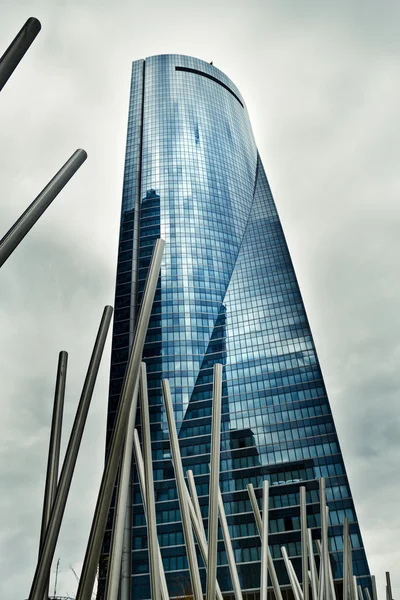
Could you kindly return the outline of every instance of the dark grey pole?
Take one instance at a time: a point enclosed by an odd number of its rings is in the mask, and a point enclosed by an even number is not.
[[[90,600],[92,593],[109,511],[113,492],[124,444],[135,386],[138,378],[143,349],[158,279],[165,242],[159,238],[155,245],[143,296],[134,339],[124,380],[110,446],[108,458],[103,474],[83,565],[77,593],[76,600]]]
[[[0,92],[4,86],[36,37],[41,29],[41,25],[38,19],[31,17],[26,22],[0,59]]]
[[[61,351],[59,355],[53,410],[50,439],[47,468],[44,497],[41,529],[39,549],[39,557],[43,546],[45,535],[57,489],[61,438],[66,379],[68,355],[66,351]],[[45,600],[48,598],[48,589],[45,590]]]
[[[113,311],[112,306],[106,306],[104,310],[90,361],[70,437],[64,460],[54,503],[37,567],[28,600],[42,600],[46,589],[48,576],[53,558],[73,474],[92,396],[98,372]]]
[[[78,149],[73,154],[21,216],[0,241],[0,267],[3,265],[29,231],[72,177],[87,158],[87,154],[83,149]]]

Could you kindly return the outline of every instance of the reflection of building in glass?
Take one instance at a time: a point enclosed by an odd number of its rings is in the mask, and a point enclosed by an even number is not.
[[[223,365],[223,421],[221,463],[221,487],[243,590],[258,588],[260,547],[245,485],[251,482],[258,491],[265,476],[271,483],[270,544],[281,584],[287,582],[279,549],[285,544],[300,578],[299,482],[307,487],[308,527],[319,528],[318,477],[326,476],[330,521],[330,548],[334,557],[334,577],[341,578],[342,524],[344,515],[349,516],[355,574],[363,587],[368,584],[368,568],[341,453],[308,321],[275,205],[254,140],[246,107],[239,91],[223,73],[208,63],[180,55],[162,55],[133,63],[115,307],[108,424],[110,430],[120,391],[137,311],[155,239],[161,235],[167,242],[160,278],[144,352],[148,373],[159,540],[171,595],[181,595],[189,578],[160,386],[161,378],[170,379],[184,465],[194,471],[203,515],[207,517],[212,383],[212,367],[217,361]],[[137,477],[133,472],[132,503],[132,591],[134,599],[149,598],[149,585],[146,529]],[[232,590],[224,549],[220,544],[218,578],[223,591]],[[104,546],[102,577],[108,548]]]

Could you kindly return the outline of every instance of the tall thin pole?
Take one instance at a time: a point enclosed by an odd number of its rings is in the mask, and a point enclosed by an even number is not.
[[[182,463],[177,433],[170,390],[169,384],[168,380],[162,380],[162,389],[167,418],[172,455],[178,494],[179,503],[182,519],[182,523],[185,543],[188,560],[189,570],[194,600],[201,600],[203,599],[198,565],[189,512],[187,497],[187,490],[184,479]]]
[[[365,600],[363,594],[362,588],[359,584],[357,587],[358,596],[358,600]]]
[[[388,596],[388,600],[393,600],[391,583],[390,574],[389,572],[386,572],[386,580]]]
[[[330,587],[329,576],[329,564],[328,566],[329,559],[328,536],[328,525],[326,507],[326,487],[325,478],[320,478],[320,504],[321,526],[322,552],[321,561],[323,565],[324,577],[324,600],[329,600],[329,591]]]
[[[159,573],[158,554],[157,550],[158,544],[154,489],[151,442],[150,420],[147,385],[146,363],[141,362],[140,388],[141,402],[141,415],[145,478],[148,543],[148,548],[150,568],[151,600],[160,600],[160,588]]]
[[[309,558],[311,581],[311,587],[313,600],[318,600],[318,587],[319,583],[318,581],[318,577],[314,555],[313,548],[312,534],[311,529],[307,528],[307,541]]]
[[[108,458],[103,474],[94,515],[76,598],[76,600],[87,600],[91,598],[109,511],[116,479],[121,458],[134,391],[139,372],[142,353],[157,284],[165,242],[159,238],[155,245],[144,292],[135,335],[123,384],[115,423],[111,440]]]
[[[348,517],[346,516],[344,517],[343,532],[343,600],[348,600],[349,580],[349,543],[348,539],[349,535],[349,526]]]
[[[268,590],[268,530],[269,492],[268,481],[264,479],[263,484],[262,513],[262,526],[261,549],[261,566],[260,589],[260,600],[267,600]]]
[[[44,541],[45,535],[56,493],[58,480],[61,437],[67,369],[68,355],[66,351],[60,351],[59,356],[56,380],[51,428],[48,457],[43,507],[39,551],[39,558]],[[48,599],[48,588],[45,592],[45,600]]]
[[[367,599],[368,600],[372,600],[371,597],[370,593],[368,588],[364,588],[365,595]]]
[[[65,456],[54,502],[53,507],[43,543],[42,549],[35,573],[28,600],[42,600],[45,593],[49,574],[69,491],[83,433],[90,404],[110,323],[113,310],[111,306],[106,306],[104,310],[87,372]]]
[[[218,504],[221,527],[225,545],[227,556],[229,569],[233,586],[235,598],[237,600],[242,600],[243,597],[238,574],[230,535],[225,512],[224,506],[220,489],[218,489]]]
[[[139,478],[139,483],[142,496],[144,511],[147,520],[147,504],[146,491],[145,476],[144,463],[142,455],[138,433],[136,429],[134,431],[134,449],[136,461],[136,465]],[[169,595],[165,575],[159,543],[157,538],[158,558],[160,573],[160,580],[162,600],[169,600]]]
[[[301,600],[301,598],[299,594],[299,590],[296,584],[292,569],[291,568],[291,563],[288,557],[286,549],[283,545],[281,549],[282,556],[284,560],[285,565],[288,576],[295,600]]]
[[[17,35],[6,50],[0,59],[0,92],[8,80],[42,28],[39,20],[30,16]]]
[[[197,540],[204,564],[207,569],[208,559],[208,546],[202,518],[196,489],[192,471],[188,470],[187,472],[187,476],[190,493],[187,490],[187,497],[190,516],[194,533]],[[217,600],[224,600],[217,580],[216,585],[216,594]]]
[[[208,535],[208,560],[206,586],[206,600],[215,600],[216,589],[217,563],[218,525],[218,501],[219,479],[220,453],[221,421],[222,381],[222,365],[215,363],[213,375],[213,395],[211,433],[211,457],[209,494]]]
[[[0,241],[0,267],[3,265],[29,231],[72,177],[87,158],[86,152],[81,149],[77,149],[74,153],[56,174],[5,235]]]
[[[131,471],[133,440],[137,407],[139,386],[139,381],[137,380],[134,392],[132,404],[129,417],[127,433],[125,438],[123,455],[120,473],[112,535],[107,574],[105,596],[105,600],[117,600],[120,582],[120,576],[122,565],[123,539],[127,509]]]
[[[373,576],[371,577],[372,581],[372,586],[373,600],[378,600],[377,590],[376,585],[376,580],[375,576]]]
[[[248,484],[247,488],[251,504],[255,518],[256,524],[260,539],[262,539],[262,520],[260,512],[255,494],[254,489],[252,484]],[[274,564],[272,558],[269,548],[268,550],[268,568],[276,600],[283,600],[281,591]]]
[[[300,488],[300,510],[301,532],[302,563],[302,576],[303,592],[304,600],[308,600],[309,598],[308,566],[307,539],[307,518],[306,495],[306,489],[303,485]]]

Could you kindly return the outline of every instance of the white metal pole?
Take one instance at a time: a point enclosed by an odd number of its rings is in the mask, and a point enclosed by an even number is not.
[[[132,458],[133,436],[136,416],[139,384],[137,380],[134,392],[125,441],[118,488],[111,544],[108,564],[105,595],[105,600],[117,600],[120,581],[120,576],[122,565],[122,559],[123,543],[125,524],[127,508],[127,502],[129,491]]]
[[[188,482],[190,489],[190,495],[188,490],[187,492],[188,506],[193,529],[197,540],[204,564],[207,569],[208,559],[208,546],[207,542],[197,494],[192,471],[187,471]],[[217,600],[224,600],[217,580],[216,585],[216,592]]]
[[[220,456],[221,418],[222,386],[222,364],[215,364],[213,372],[213,388],[212,411],[211,434],[211,454],[210,458],[211,462],[210,468],[208,530],[208,558],[206,588],[206,600],[215,600],[216,590],[217,566],[218,526],[218,502],[219,480]]]
[[[157,546],[158,548],[157,528],[155,502],[153,474],[150,423],[150,419],[147,386],[147,381],[146,364],[142,361],[140,372],[141,419],[145,475],[146,501],[149,557],[150,569],[151,595],[151,600],[160,600],[160,594],[159,569]]]
[[[98,564],[114,488],[123,449],[134,391],[139,374],[141,358],[159,275],[165,242],[159,238],[155,244],[143,296],[134,339],[121,392],[118,410],[110,444],[108,457],[103,474],[83,565],[76,600],[90,600],[92,593]]]
[[[133,445],[135,454],[136,464],[139,479],[139,483],[142,497],[144,510],[146,518],[147,520],[147,504],[146,491],[145,478],[144,463],[142,455],[138,433],[136,429],[134,431]],[[161,552],[157,539],[160,575],[160,581],[162,600],[169,600],[169,596],[163,564]]]
[[[182,463],[175,421],[170,389],[168,380],[162,380],[162,389],[167,418],[173,462],[177,486],[178,496],[182,519],[182,523],[188,560],[191,583],[194,600],[201,600],[203,598],[196,552],[191,524],[187,498],[187,490],[184,479]]]
[[[281,549],[282,556],[284,560],[285,565],[288,576],[295,600],[301,600],[297,586],[293,576],[293,572],[291,568],[291,564],[288,557],[286,549],[283,545]]]
[[[260,588],[260,600],[267,600],[268,592],[268,529],[269,493],[268,480],[263,480],[263,487],[262,510],[262,526],[261,549],[261,565]]]
[[[307,539],[307,519],[306,496],[306,488],[301,485],[300,490],[300,511],[301,533],[302,561],[302,576],[303,592],[304,600],[309,600],[308,566]]]
[[[370,593],[368,588],[364,588],[364,590],[367,600],[372,600],[371,597]]]
[[[376,580],[375,576],[373,576],[371,577],[372,581],[372,586],[373,600],[378,600],[377,590],[376,585]]]
[[[221,527],[224,539],[225,546],[227,554],[228,564],[236,600],[242,600],[243,597],[236,564],[230,535],[225,512],[224,506],[220,489],[218,489],[218,504]]]
[[[311,587],[313,600],[318,600],[318,585],[319,587],[318,577],[313,549],[313,545],[311,529],[308,528],[307,531],[309,560],[310,564],[310,571]]]
[[[303,600],[303,594],[300,583],[297,577],[292,561],[289,559],[288,563],[292,574],[293,580],[295,584],[299,598],[302,600]]]
[[[255,494],[253,485],[248,483],[247,488],[251,504],[255,519],[258,532],[261,540],[262,538],[262,520],[259,508]],[[275,596],[276,600],[283,600],[279,582],[277,577],[275,568],[271,554],[268,548],[268,565],[269,573],[274,591]]]
[[[324,600],[329,600],[330,587],[329,576],[329,568],[328,564],[329,560],[328,535],[328,527],[326,507],[326,487],[325,478],[320,478],[320,503],[321,525],[322,554],[321,559],[323,565],[324,575]]]
[[[358,600],[365,600],[363,596],[362,588],[359,584],[357,587],[358,596]]]
[[[343,600],[348,600],[349,576],[349,551],[348,536],[349,528],[348,517],[346,516],[344,517],[343,532]]]

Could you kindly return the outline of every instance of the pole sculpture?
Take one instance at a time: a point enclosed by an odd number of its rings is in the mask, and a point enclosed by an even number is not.
[[[30,205],[0,241],[0,267],[3,265],[29,231],[76,172],[87,158],[86,152],[81,149],[77,149],[74,153],[56,174],[42,191]]]
[[[121,458],[135,386],[138,379],[143,348],[158,280],[163,252],[165,244],[164,240],[158,239],[155,245],[149,269],[140,311],[138,318],[136,331],[123,384],[107,461],[103,474],[83,565],[76,600],[87,600],[91,598],[98,564],[114,487]]]
[[[31,45],[41,29],[41,25],[38,19],[30,17],[26,22],[0,59],[0,92],[8,80]]]
[[[39,560],[36,569],[28,600],[43,600],[47,584],[48,576],[53,558],[61,524],[80,446],[89,408],[110,323],[113,310],[110,306],[105,306],[89,365],[65,456],[51,515]]]

